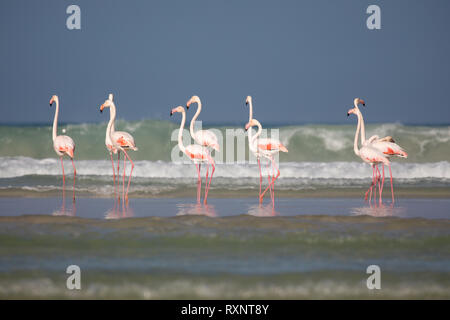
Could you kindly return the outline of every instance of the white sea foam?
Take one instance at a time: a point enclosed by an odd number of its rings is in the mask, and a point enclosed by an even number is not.
[[[280,164],[280,179],[364,179],[372,176],[372,169],[368,164],[356,162],[284,162]],[[35,159],[24,157],[2,157],[0,161],[0,178],[12,178],[35,175],[40,176],[61,176],[61,167],[59,159],[54,158],[44,159]],[[160,161],[147,161],[135,161],[135,167],[133,173],[133,177],[170,179],[189,178],[195,178],[197,173],[194,166],[189,163],[183,164]],[[408,163],[394,162],[391,167],[395,177],[401,179],[431,179],[450,180],[450,162],[446,161],[427,163]],[[218,164],[214,174],[215,178],[234,178],[238,180],[242,179],[259,177],[258,166],[254,164]],[[91,176],[112,176],[111,162],[106,160],[80,160],[75,162],[77,170],[77,176],[81,178]],[[70,161],[64,160],[65,174],[70,175],[74,172]],[[263,174],[267,174],[267,164],[263,163]],[[127,163],[127,175],[131,166]],[[123,164],[121,162],[121,173]],[[388,172],[386,167],[386,176]]]

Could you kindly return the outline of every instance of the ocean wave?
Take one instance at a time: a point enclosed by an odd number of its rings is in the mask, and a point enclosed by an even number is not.
[[[307,125],[268,127],[268,135],[277,134],[278,138],[289,148],[289,153],[280,154],[280,162],[314,162],[359,161],[353,152],[353,140],[356,127],[356,123],[349,121],[349,125]],[[366,124],[367,137],[376,134],[380,136],[392,135],[399,144],[405,148],[409,155],[408,159],[402,159],[401,162],[420,163],[450,161],[450,126],[410,126],[397,123],[387,123],[385,124]],[[116,124],[117,129],[130,132],[134,137],[140,151],[132,153],[132,158],[137,160],[164,161],[170,161],[172,152],[176,145],[176,132],[179,123],[159,120],[144,120],[131,122],[119,120]],[[13,157],[22,156],[39,159],[47,158],[54,155],[51,138],[51,126],[0,126],[0,157]],[[109,158],[104,143],[106,123],[84,123],[76,124],[60,125],[60,130],[65,129],[67,134],[73,138],[76,144],[76,159],[85,160],[100,160]],[[239,129],[240,134],[245,134],[242,123],[242,127],[236,126],[219,126],[215,132],[224,137],[221,144],[221,152],[217,154],[216,160],[228,158],[226,144],[232,142],[225,139],[227,129]],[[246,138],[246,144],[243,148],[248,149]],[[272,131],[279,128],[279,132]],[[186,131],[188,141],[188,132]]]
[[[371,178],[372,170],[369,165],[359,162],[284,162],[279,165],[281,174],[279,180],[300,179],[339,179],[350,180]],[[61,176],[60,160],[56,158],[36,159],[25,157],[1,157],[0,162],[0,179],[28,176]],[[139,178],[177,179],[184,178],[190,179],[198,176],[196,170],[192,163],[176,163],[161,161],[151,161],[144,160],[135,162],[133,176]],[[450,180],[450,162],[446,161],[428,163],[402,163],[398,162],[392,163],[392,170],[397,179],[411,180],[418,179],[429,179]],[[234,164],[217,164],[214,174],[214,178],[229,178],[244,181],[248,178],[259,178],[258,164]],[[111,162],[107,160],[79,160],[75,162],[77,170],[77,177],[86,179],[90,176],[99,176],[108,177],[112,176]],[[73,172],[72,166],[69,160],[65,160],[65,174],[70,176]],[[263,175],[268,174],[267,163],[262,162],[262,169]],[[126,174],[130,174],[130,166],[128,162]],[[121,174],[124,166],[121,162]],[[386,176],[389,173],[386,168]]]

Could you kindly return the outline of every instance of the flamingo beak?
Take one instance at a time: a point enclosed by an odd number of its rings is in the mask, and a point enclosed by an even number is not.
[[[173,111],[171,111],[170,114],[171,117],[173,115]]]
[[[250,127],[248,122],[245,126],[245,131],[248,131],[249,127]]]
[[[50,105],[51,106],[52,106],[53,100],[53,98],[52,98],[49,103]]]
[[[104,105],[102,104],[100,108],[100,112],[101,114],[104,108]]]

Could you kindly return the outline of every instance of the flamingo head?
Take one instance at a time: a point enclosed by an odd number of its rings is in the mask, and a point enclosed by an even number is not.
[[[100,106],[100,112],[102,112],[104,108],[110,107],[112,103],[112,101],[108,99]]]
[[[195,96],[192,96],[189,100],[186,105],[186,108],[189,109],[190,105],[193,103],[200,103],[200,98],[198,96],[194,95]]]
[[[54,102],[58,102],[58,100],[59,100],[57,95],[53,95],[50,100],[49,105],[50,103],[50,107],[53,103]]]
[[[114,97],[112,93],[111,92],[108,96],[108,100],[113,101],[113,97]]]
[[[246,105],[250,104],[252,101],[252,97],[251,96],[247,96],[246,100],[245,104],[246,102]]]
[[[357,107],[358,105],[359,104],[363,104],[361,105],[365,106],[365,102],[364,100],[359,98],[355,98],[354,101],[354,106]]]
[[[246,131],[250,128],[254,126],[257,126],[258,124],[257,120],[253,119],[251,119],[245,126],[245,131]]]
[[[177,107],[172,109],[170,113],[170,117],[171,116],[175,113],[180,112],[180,113],[184,112],[184,107],[180,106]]]
[[[358,114],[356,113],[360,110],[356,109],[358,108],[357,107],[349,109],[347,113],[347,117],[351,114]]]

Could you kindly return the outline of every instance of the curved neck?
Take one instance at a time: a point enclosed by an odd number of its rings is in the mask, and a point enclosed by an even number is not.
[[[112,102],[110,106],[110,119],[107,128],[107,134],[111,139],[112,141],[111,135],[115,132],[115,128],[114,124],[116,116],[116,111],[115,104]]]
[[[56,139],[57,135],[58,118],[59,110],[59,99],[55,99],[55,101],[56,105],[54,118],[53,125],[52,137],[53,141]]]
[[[190,123],[190,133],[193,138],[194,136],[194,124],[200,113],[202,109],[201,101],[199,100],[198,99],[197,106],[197,110],[195,114]]]
[[[253,118],[253,113],[252,100],[250,100],[249,103],[249,123]]]
[[[184,153],[185,153],[185,148],[183,144],[182,137],[184,129],[186,118],[186,114],[184,110],[182,112],[182,119],[179,130],[178,137],[178,145],[180,150]]]
[[[356,102],[354,102],[354,105],[357,111],[358,121],[359,122],[361,122],[360,127],[361,125],[361,142],[362,146],[364,144],[366,140],[365,135],[365,129],[364,120],[361,112],[358,106],[358,103]]]
[[[358,137],[361,125],[361,123],[359,119],[359,116],[358,118],[358,122],[356,131],[354,141],[354,150],[355,154],[359,156],[358,141]]]
[[[257,139],[258,139],[262,132],[262,127],[260,123],[258,121],[257,123],[258,129],[257,133],[253,137],[251,143],[251,145],[254,145]],[[255,148],[256,150],[256,145]],[[251,131],[251,128],[250,129]]]

